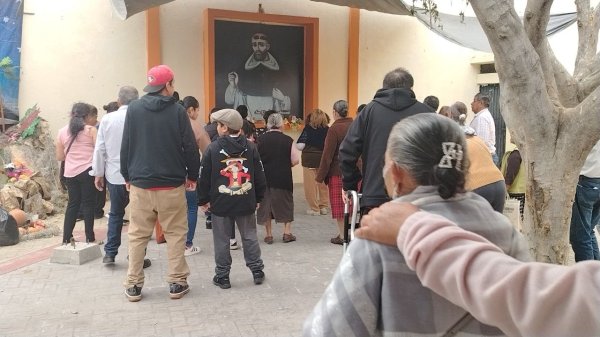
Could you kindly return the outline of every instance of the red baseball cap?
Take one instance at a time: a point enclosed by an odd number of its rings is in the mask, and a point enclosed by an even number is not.
[[[142,90],[149,93],[154,93],[159,91],[163,89],[167,83],[174,79],[174,74],[170,67],[166,65],[159,65],[150,69],[147,74],[148,85]]]

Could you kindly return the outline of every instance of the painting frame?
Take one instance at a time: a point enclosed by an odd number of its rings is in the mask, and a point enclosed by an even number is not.
[[[318,107],[318,50],[319,18],[257,13],[252,13],[208,8],[204,11],[204,60],[205,100],[204,104],[206,122],[209,118],[210,110],[216,106],[218,93],[216,89],[215,46],[215,29],[217,22],[222,21],[245,23],[252,23],[264,25],[273,25],[301,27],[304,33],[303,42],[303,64],[302,103],[303,111],[297,115],[303,117],[306,112]]]

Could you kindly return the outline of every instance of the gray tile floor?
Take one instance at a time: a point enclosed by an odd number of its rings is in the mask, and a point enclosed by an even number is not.
[[[274,226],[276,242],[272,245],[262,244],[263,230],[259,225],[259,236],[265,267],[266,279],[264,284],[257,286],[253,284],[251,272],[245,267],[242,250],[232,251],[233,262],[231,276],[232,288],[224,291],[212,284],[214,265],[211,231],[205,229],[203,215],[199,220],[194,243],[202,248],[202,253],[187,258],[191,271],[190,283],[191,291],[181,300],[169,300],[166,280],[166,247],[151,241],[148,247],[148,256],[154,264],[147,270],[142,302],[131,303],[126,300],[122,283],[126,273],[126,234],[115,265],[106,267],[99,259],[80,266],[52,264],[45,260],[0,276],[0,336],[300,336],[303,321],[315,305],[329,281],[342,255],[342,247],[328,243],[336,231],[334,223],[330,216],[305,216],[306,207],[301,184],[295,187],[296,217],[292,231],[299,238],[296,242],[284,244],[281,240],[282,225]]]

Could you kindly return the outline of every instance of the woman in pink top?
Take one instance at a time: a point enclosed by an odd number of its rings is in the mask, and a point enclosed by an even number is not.
[[[65,161],[64,178],[65,176],[69,200],[65,214],[63,234],[63,243],[68,243],[72,238],[76,220],[80,205],[83,209],[86,239],[87,242],[95,242],[94,225],[94,209],[97,192],[94,185],[94,178],[89,173],[91,166],[97,131],[95,127],[97,123],[97,109],[89,104],[79,102],[72,106],[70,123],[59,130],[56,142],[56,158],[60,161]]]
[[[581,262],[571,266],[564,266],[534,262],[524,263],[504,254],[500,249],[478,234],[464,230],[444,217],[421,211],[412,204],[391,201],[372,211],[361,220],[361,228],[355,233],[359,237],[398,247],[404,255],[407,266],[416,272],[423,285],[457,305],[469,311],[479,321],[496,326],[509,336],[575,336],[582,337],[600,336],[600,320],[598,316],[598,305],[600,301],[600,263],[593,261]]]

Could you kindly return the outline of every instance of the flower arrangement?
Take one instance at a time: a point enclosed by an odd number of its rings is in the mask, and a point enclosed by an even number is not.
[[[298,118],[295,116],[291,116],[289,120],[289,122],[287,118],[286,120],[292,130],[296,131],[297,130],[302,126],[302,119]]]

